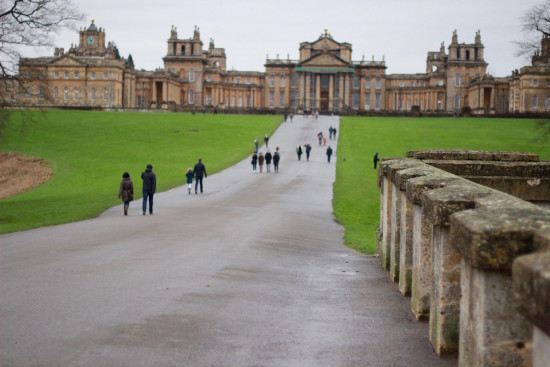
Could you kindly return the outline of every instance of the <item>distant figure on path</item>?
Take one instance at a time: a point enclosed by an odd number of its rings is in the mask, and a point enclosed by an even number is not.
[[[278,171],[278,166],[280,158],[278,151],[276,151],[273,156],[274,171],[277,173]]]
[[[380,160],[378,156],[378,152],[376,152],[373,159],[374,163],[374,169],[378,168],[377,167],[377,165]]]
[[[188,187],[188,194],[191,194],[193,178],[194,174],[192,168],[191,170],[190,166],[186,172],[187,181]]]
[[[251,164],[252,164],[253,171],[256,171],[256,168],[258,160],[258,156],[256,152],[254,152],[252,158]]]
[[[306,155],[307,161],[309,161],[310,155],[310,153],[312,149],[311,145],[308,143],[306,144],[305,145]]]
[[[260,173],[262,173],[263,166],[265,158],[264,157],[261,151],[258,158],[258,161]]]
[[[303,151],[301,145],[298,145],[296,149],[297,154],[298,158],[298,160],[301,160],[301,156],[303,153]]]
[[[332,139],[333,132],[333,128],[331,125],[329,128],[329,139]]]
[[[331,145],[329,145],[326,152],[327,157],[328,161],[329,164],[330,162],[331,156],[333,152],[331,147],[329,146]]]
[[[337,130],[336,128],[333,128],[333,138],[335,139],[336,138]]]
[[[130,176],[128,172],[123,172],[123,178],[120,185],[118,197],[121,198],[124,203],[124,213],[125,217],[128,214],[129,204],[133,199],[134,190],[132,180],[131,182]]]
[[[266,171],[268,173],[270,173],[270,168],[272,159],[272,155],[268,149],[265,155]]]
[[[142,207],[143,215],[147,214],[146,213],[147,205],[147,198],[149,202],[149,214],[152,215],[153,213],[153,196],[156,191],[156,175],[152,170],[153,166],[150,164],[148,164],[145,171],[141,175],[143,182],[142,193],[143,191],[143,200]]]
[[[290,121],[292,124],[293,121],[294,113],[292,110],[289,116],[290,117]]]
[[[288,113],[285,111],[284,112],[284,122],[287,122]]]
[[[255,147],[255,151],[257,154],[258,150],[258,139],[256,138],[254,142]]]
[[[197,194],[197,189],[200,181],[200,192],[203,193],[203,175],[205,179],[207,176],[206,168],[202,162],[202,158],[199,158],[198,163],[195,164],[193,171],[195,178],[195,194]]]
[[[269,136],[266,134],[264,137],[264,142],[267,150],[268,147],[269,137]]]

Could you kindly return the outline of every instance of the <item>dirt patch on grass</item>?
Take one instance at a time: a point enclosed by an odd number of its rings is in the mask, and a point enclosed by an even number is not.
[[[23,156],[13,153],[0,153],[0,199],[18,194],[39,186],[51,178],[53,172],[51,168],[47,167],[46,163],[41,158]]]

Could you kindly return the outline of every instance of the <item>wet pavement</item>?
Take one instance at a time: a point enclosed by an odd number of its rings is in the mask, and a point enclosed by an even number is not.
[[[122,204],[91,220],[0,236],[0,365],[9,366],[456,366],[456,361],[437,358],[428,342],[428,324],[414,321],[410,309],[410,299],[403,297],[373,256],[359,254],[343,246],[343,228],[335,222],[332,212],[332,185],[335,178],[336,141],[327,139],[335,152],[332,163],[327,163],[325,148],[318,145],[316,137],[320,130],[328,137],[329,125],[339,128],[337,117],[320,117],[317,122],[297,115],[292,123],[282,124],[270,141],[270,148],[281,145],[280,173],[253,173],[249,158],[226,170],[205,179],[205,194],[188,195],[186,186],[155,195],[155,214],[142,216],[140,201],[131,202],[129,217],[122,216]],[[296,144],[312,143],[311,161],[298,161],[295,152]],[[134,185],[139,189],[142,181],[134,177]]]

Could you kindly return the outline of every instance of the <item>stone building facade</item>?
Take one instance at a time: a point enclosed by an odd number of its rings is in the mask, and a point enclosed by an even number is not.
[[[53,57],[26,58],[20,59],[20,75],[26,82],[18,97],[18,102],[28,105],[41,106],[156,109],[168,108],[173,110],[215,108],[222,110],[317,110],[328,113],[406,112],[412,110],[421,112],[448,113],[470,110],[474,114],[499,114],[511,112],[550,112],[550,40],[546,36],[542,41],[542,52],[533,57],[532,66],[527,66],[507,77],[496,78],[488,74],[480,31],[476,33],[473,43],[459,43],[457,32],[453,32],[451,42],[447,49],[442,42],[439,51],[427,52],[425,73],[411,74],[386,74],[386,59],[353,60],[351,43],[337,41],[325,30],[314,42],[302,42],[299,46],[299,59],[266,57],[265,72],[228,70],[225,49],[216,47],[212,38],[205,50],[199,28],[195,27],[192,37],[182,39],[173,25],[170,31],[166,54],[163,58],[164,68],[152,71],[134,70],[133,62],[117,57],[114,44],[105,42],[105,30],[97,28],[92,20],[90,27],[80,30],[79,46],[72,46],[66,54],[62,48],[56,48]]]

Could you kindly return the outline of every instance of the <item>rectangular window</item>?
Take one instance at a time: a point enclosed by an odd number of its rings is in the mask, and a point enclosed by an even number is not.
[[[78,88],[75,87],[74,90],[74,100],[77,101],[78,99]]]
[[[104,88],[103,93],[103,101],[108,101],[108,92],[107,88]]]
[[[270,92],[269,97],[269,105],[270,107],[274,107],[274,92]]]
[[[400,88],[403,88],[404,86],[404,82],[400,82],[399,85]]]
[[[57,79],[59,78],[59,73],[60,72],[56,71],[54,73],[54,78]]]
[[[279,96],[280,102],[280,107],[285,107],[285,92],[280,92],[280,98]]]
[[[91,79],[94,80],[95,80],[96,74],[95,76],[95,71],[92,71],[91,74]]]
[[[65,71],[64,74],[64,78],[67,79],[69,78],[69,72]]]
[[[42,100],[44,99],[44,91],[43,87],[39,87],[39,99]]]
[[[274,87],[274,76],[272,75],[270,76],[269,85],[270,87]]]
[[[461,84],[460,74],[456,74],[455,79],[455,86],[460,86]]]
[[[534,87],[538,87],[538,80],[536,79],[533,80],[533,85]]]
[[[370,110],[370,93],[366,93],[365,96],[365,110]]]
[[[242,96],[238,96],[238,101],[237,103],[238,107],[242,107]]]
[[[212,94],[207,94],[206,97],[206,105],[211,106],[212,104]]]
[[[290,95],[290,105],[292,108],[296,108],[296,99],[297,93],[295,92],[291,92]]]
[[[545,108],[546,110],[550,110],[550,96],[546,96],[545,104]]]
[[[103,79],[108,79],[108,72],[104,72],[103,75]]]
[[[91,93],[90,98],[92,101],[95,101],[95,89],[93,86],[91,89]]]
[[[411,108],[411,104],[410,100],[407,100],[407,110],[410,110]]]
[[[439,86],[443,86],[444,85],[444,81],[442,80],[438,80],[437,85]]]
[[[79,73],[80,72],[76,71],[74,73],[74,78],[77,79],[79,78]]]
[[[380,109],[380,93],[376,93],[375,98],[375,109],[378,110]]]
[[[246,107],[249,108],[251,107],[251,100],[249,95],[247,95],[246,98]]]
[[[549,88],[550,88],[550,79],[547,79],[546,82],[546,87]]]
[[[284,88],[285,86],[285,76],[281,76],[280,79],[280,87]]]
[[[355,109],[359,109],[359,94],[357,93],[353,93],[352,96],[352,108]]]
[[[291,87],[297,87],[298,83],[298,78],[297,74],[292,74],[291,77]]]
[[[398,105],[398,109],[401,110],[403,109],[403,101],[404,100],[400,99]]]
[[[410,84],[411,87],[416,87],[416,82],[415,81],[411,81]]]
[[[376,77],[376,89],[381,89],[381,79],[380,77]]]
[[[59,98],[58,93],[58,87],[54,87],[54,99],[57,100]]]
[[[188,103],[190,104],[194,104],[194,91],[192,90],[190,90],[188,96]]]
[[[236,84],[240,84],[240,77],[237,77],[236,80]]]
[[[420,82],[420,87],[425,87],[425,82],[423,81]]]
[[[537,109],[538,107],[538,97],[539,96],[535,95],[533,97],[533,109]]]
[[[354,76],[353,79],[353,88],[359,88],[360,84],[360,78],[358,76]]]
[[[230,106],[233,107],[235,106],[235,97],[236,96],[232,95],[230,100],[231,100]]]
[[[454,99],[454,107],[456,110],[460,109],[460,96],[458,95],[456,95]]]
[[[250,78],[247,78],[246,80],[246,84],[249,85],[251,84]]]
[[[195,80],[195,74],[193,69],[192,68],[189,72],[189,80],[190,82],[194,82]]]
[[[365,80],[365,89],[370,89],[371,87],[371,79],[368,75]]]
[[[68,99],[68,89],[66,86],[64,89],[64,100],[67,101]]]

